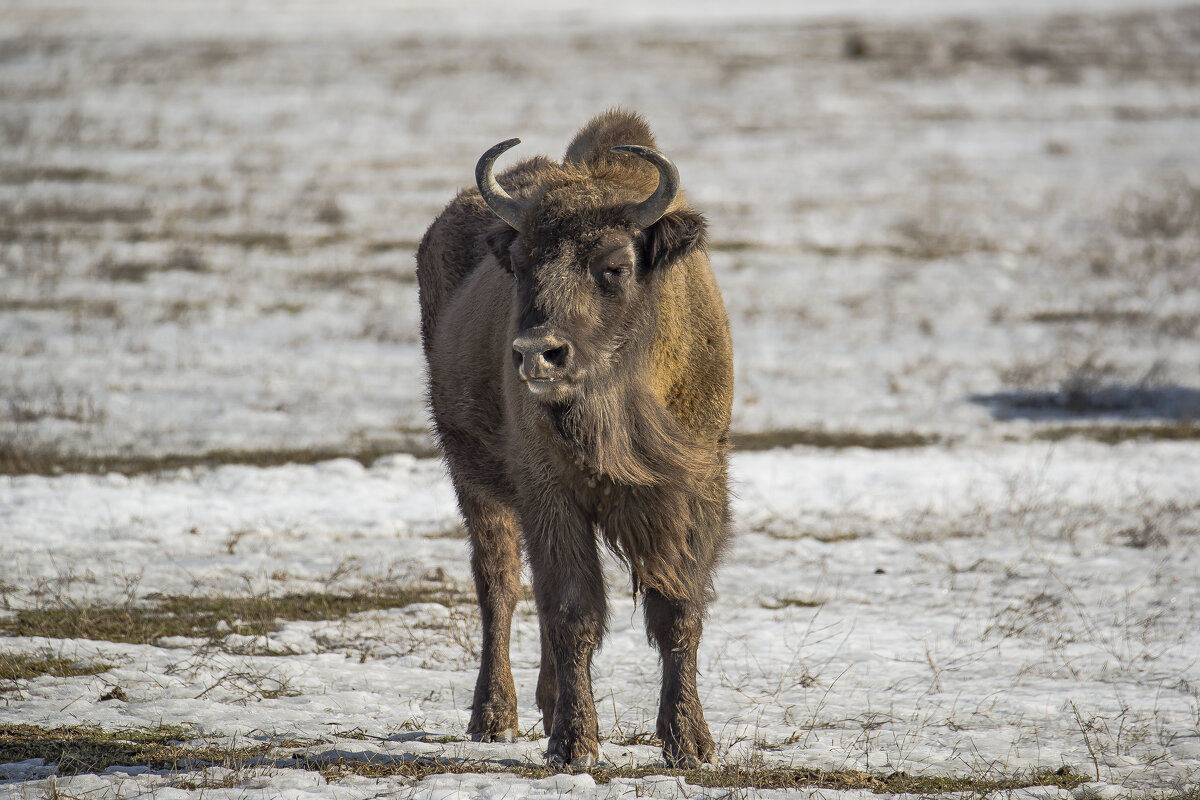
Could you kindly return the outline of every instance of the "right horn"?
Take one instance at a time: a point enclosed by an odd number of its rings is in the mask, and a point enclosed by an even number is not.
[[[641,228],[648,228],[664,216],[679,191],[679,176],[677,168],[668,158],[653,148],[639,145],[621,145],[610,148],[614,151],[627,153],[641,158],[651,163],[659,171],[659,183],[653,194],[634,208],[630,215],[632,221]]]
[[[518,137],[496,144],[484,153],[477,163],[475,172],[477,185],[483,199],[491,210],[511,227],[520,233],[523,216],[523,207],[521,203],[509,195],[497,182],[493,173],[493,165],[500,155],[521,142]]]

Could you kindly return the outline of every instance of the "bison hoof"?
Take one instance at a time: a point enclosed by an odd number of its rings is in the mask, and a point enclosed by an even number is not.
[[[598,762],[598,747],[593,744],[589,750],[581,753],[580,750],[585,750],[588,746],[578,742],[574,748],[563,747],[557,740],[552,738],[546,756],[547,764],[550,768],[558,770],[583,771],[595,767]],[[573,748],[575,755],[569,753]]]
[[[597,762],[597,756],[590,754],[586,754],[577,757],[570,762],[570,769],[580,771],[590,769],[596,766]]]
[[[597,765],[598,761],[596,756],[590,753],[575,757],[568,763],[564,761],[561,757],[550,755],[547,756],[547,763],[550,768],[561,770],[568,770],[573,772],[589,770]]]
[[[664,752],[664,758],[668,768],[688,771],[700,769],[705,766],[716,766],[716,757],[710,754],[707,758],[703,760],[696,755],[689,753],[684,753],[668,754]]]
[[[516,732],[511,730],[507,730],[496,732],[474,732],[470,733],[471,740],[475,742],[488,743],[514,743],[516,740]]]
[[[705,728],[698,736],[690,737],[666,738],[663,749],[663,756],[668,768],[687,770],[698,769],[706,765],[716,765],[715,744]]]

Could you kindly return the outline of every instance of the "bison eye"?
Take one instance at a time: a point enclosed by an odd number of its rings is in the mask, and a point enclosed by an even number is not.
[[[629,265],[619,264],[608,264],[600,272],[599,276],[601,283],[610,286],[615,286],[621,283],[630,270]]]

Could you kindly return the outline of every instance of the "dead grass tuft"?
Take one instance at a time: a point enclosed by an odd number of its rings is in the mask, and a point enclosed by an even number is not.
[[[298,275],[298,282],[310,288],[321,290],[331,290],[344,291],[355,290],[364,295],[374,293],[373,284],[383,281],[393,282],[402,285],[411,285],[416,283],[416,272],[411,269],[396,269],[378,268],[374,269],[347,268],[308,272]]]
[[[1046,786],[1071,790],[1086,782],[1085,778],[1064,767],[1056,771],[1040,770],[1008,776],[986,775],[954,776],[914,776],[901,772],[884,775],[851,770],[827,771],[817,769],[760,764],[744,765],[734,764],[715,769],[674,770],[657,767],[599,767],[588,771],[598,784],[607,784],[616,779],[636,780],[662,776],[678,778],[692,785],[707,788],[744,789],[788,789],[817,788],[844,791],[863,790],[879,793],[939,794],[952,793],[986,795],[996,792]],[[557,774],[557,770],[535,765],[506,765],[450,759],[419,758],[401,761],[360,762],[340,761],[335,764],[310,765],[332,780],[354,775],[376,778],[398,776],[417,781],[436,774],[507,773],[533,780],[543,779]]]
[[[1122,202],[1117,214],[1118,229],[1127,237],[1139,239],[1165,238],[1174,239],[1188,233],[1200,234],[1200,185],[1193,184],[1187,177],[1177,175],[1156,183],[1153,189],[1127,195]]]
[[[112,766],[146,766],[154,768],[177,769],[186,762],[232,765],[267,753],[269,745],[230,746],[212,745],[193,747],[183,744],[193,736],[187,729],[177,726],[162,725],[155,728],[107,731],[97,727],[87,726],[47,729],[25,724],[0,724],[0,764],[38,758],[57,766],[58,775],[72,775],[91,772],[101,772]]]
[[[49,165],[10,165],[0,168],[0,183],[22,185],[37,182],[52,182],[71,183],[108,181],[111,177],[108,173],[90,168]]]
[[[1051,310],[1032,313],[1026,318],[1031,322],[1041,324],[1062,325],[1091,324],[1107,328],[1118,326],[1133,328],[1147,328],[1165,336],[1180,338],[1190,338],[1200,330],[1200,313],[1182,313],[1158,315],[1145,311],[1104,308]]]
[[[68,392],[63,386],[55,384],[48,393],[39,395],[18,389],[12,390],[8,399],[9,418],[16,422],[35,422],[46,419],[52,419],[86,425],[94,424],[104,419],[104,413],[89,394]],[[0,466],[4,461],[4,452],[15,445],[0,443]]]
[[[405,239],[387,239],[385,240],[375,240],[367,243],[363,248],[363,252],[368,255],[384,253],[396,251],[404,251],[415,252],[420,243],[415,240]]]
[[[902,219],[893,228],[893,232],[900,238],[896,248],[898,253],[918,260],[933,260],[960,256],[973,252],[990,252],[996,249],[995,243],[969,227],[966,220],[936,206],[932,206],[923,214]]]
[[[118,319],[120,315],[120,308],[116,301],[74,297],[53,297],[31,298],[8,297],[0,299],[0,312],[41,311],[59,311],[71,314],[77,317],[91,317],[107,319]]]
[[[243,231],[227,234],[214,234],[206,237],[206,241],[214,243],[235,246],[247,250],[253,250],[260,249],[280,253],[290,253],[292,249],[292,242],[288,235],[281,233],[262,231]]]
[[[1158,424],[1150,423],[1142,424],[1122,423],[1074,425],[1063,425],[1044,428],[1034,433],[1034,438],[1045,441],[1060,441],[1071,438],[1088,439],[1106,444],[1114,445],[1129,441],[1189,441],[1200,440],[1200,422],[1179,422]]]
[[[772,600],[766,600],[760,601],[759,605],[763,608],[769,610],[779,610],[789,608],[817,608],[825,604],[823,600],[807,597],[789,597],[776,598]]]
[[[143,204],[125,206],[96,204],[82,205],[75,205],[59,201],[35,201],[16,208],[0,208],[0,220],[7,226],[20,227],[26,225],[49,224],[101,224],[108,223],[131,224],[147,221],[152,217],[150,209]]]
[[[92,662],[80,661],[47,654],[36,655],[25,653],[0,653],[0,682],[30,680],[44,676],[61,678],[100,674],[113,668],[113,665],[102,662]],[[0,684],[0,692],[4,688]]]
[[[804,446],[829,449],[861,448],[879,450],[925,447],[940,443],[943,439],[936,435],[913,432],[883,432],[835,431],[804,429],[782,429],[771,431],[733,433],[731,437],[734,449],[746,451],[757,451],[798,446]]]
[[[399,587],[379,587],[373,590],[341,594],[315,592],[270,596],[239,597],[229,596],[173,596],[151,603],[138,603],[131,600],[118,605],[94,605],[57,597],[46,605],[19,611],[14,617],[0,621],[0,633],[13,636],[38,636],[56,639],[82,639],[143,644],[152,644],[165,637],[199,638],[218,641],[230,633],[245,636],[264,636],[280,629],[282,622],[291,620],[318,621],[340,619],[363,611],[403,607],[417,603],[436,603],[450,607],[474,602],[474,595],[450,584],[423,583]]]
[[[108,253],[95,265],[94,272],[102,279],[119,282],[143,282],[152,274],[165,271],[182,271],[196,273],[208,272],[211,268],[196,250],[185,247],[176,247],[162,262],[127,260],[118,260]]]
[[[11,441],[0,441],[0,475],[34,474],[52,476],[71,473],[92,474],[116,473],[131,476],[200,467],[214,468],[226,465],[246,465],[264,468],[292,464],[312,464],[340,458],[349,458],[367,466],[387,455],[406,454],[421,458],[435,457],[439,452],[425,436],[413,432],[405,438],[384,446],[368,444],[356,449],[310,448],[246,450],[222,449],[192,454],[177,454],[150,456],[93,455],[64,452],[51,445],[23,444]]]
[[[140,766],[176,770],[220,766],[235,769],[268,754],[272,746],[266,743],[188,746],[191,733],[183,727],[164,725],[148,729],[109,731],[89,726],[48,729],[22,724],[0,725],[0,763],[40,758],[56,766],[59,776],[103,771],[112,766]],[[715,769],[674,770],[657,767],[598,767],[588,771],[598,784],[607,784],[615,779],[640,780],[657,777],[676,778],[697,787],[733,789],[793,789],[810,788],[881,793],[935,794],[960,793],[985,796],[993,793],[1035,787],[1050,787],[1071,790],[1086,782],[1086,778],[1065,767],[1055,770],[1039,770],[1010,775],[916,776],[901,772],[875,774],[854,770],[831,771],[766,764],[758,761],[744,764],[731,764]],[[328,761],[300,759],[297,766],[318,772],[331,781],[353,776],[373,778],[400,777],[415,781],[439,774],[510,774],[533,780],[551,777],[558,771],[539,765],[443,758],[383,756],[377,759]],[[455,736],[443,737],[447,743],[461,741]]]

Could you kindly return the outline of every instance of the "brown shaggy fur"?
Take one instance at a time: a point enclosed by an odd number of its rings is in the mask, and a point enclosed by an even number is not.
[[[600,557],[601,541],[627,564],[644,605],[649,636],[663,659],[663,683],[658,726],[668,764],[687,766],[714,759],[714,747],[696,691],[696,655],[716,566],[728,537],[727,451],[733,380],[728,321],[705,251],[705,223],[680,194],[664,217],[645,230],[630,222],[629,211],[653,192],[659,175],[648,162],[610,149],[619,144],[656,145],[647,124],[636,114],[611,110],[590,121],[571,142],[561,165],[537,156],[498,175],[499,183],[523,205],[522,234],[495,217],[474,187],[461,192],[432,224],[417,251],[423,343],[429,364],[429,395],[436,427],[470,534],[473,567],[483,622],[483,654],[468,731],[481,740],[510,740],[517,732],[516,694],[507,656],[511,619],[519,591],[520,542],[530,563],[542,632],[542,662],[537,689],[552,763],[586,766],[598,758],[598,736],[589,665],[606,626],[607,609]],[[554,358],[551,394],[535,394],[517,341],[528,336]]]

